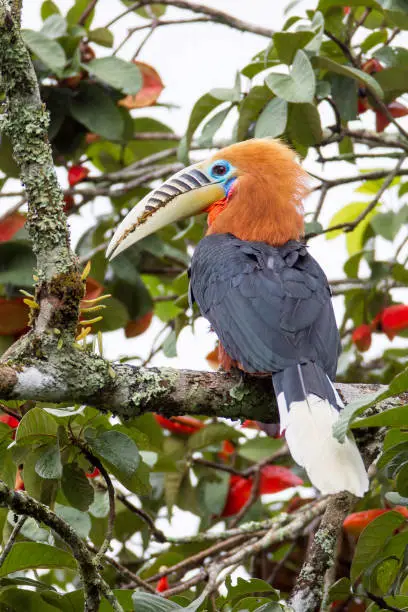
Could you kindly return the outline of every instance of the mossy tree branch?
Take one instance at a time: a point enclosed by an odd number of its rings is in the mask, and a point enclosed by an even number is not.
[[[71,526],[47,507],[29,496],[25,492],[9,489],[4,482],[0,481],[0,507],[7,507],[18,515],[29,516],[51,528],[70,548],[78,564],[83,582],[85,598],[85,612],[98,612],[101,598],[104,587],[96,565],[93,561],[93,556],[86,545]]]
[[[47,329],[58,328],[65,337],[73,337],[78,317],[78,306],[84,290],[77,268],[76,261],[70,249],[68,228],[63,210],[63,195],[57,179],[48,138],[49,115],[41,100],[38,83],[31,60],[20,33],[19,25],[6,0],[0,0],[0,58],[1,90],[4,97],[0,118],[0,131],[10,139],[14,158],[20,169],[20,177],[26,193],[28,202],[28,229],[37,261],[37,272],[36,299],[39,306],[32,314],[34,333],[41,334]],[[26,350],[27,345],[24,341],[19,346],[20,352]]]

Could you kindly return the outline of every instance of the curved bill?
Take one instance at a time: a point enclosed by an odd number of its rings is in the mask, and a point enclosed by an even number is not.
[[[108,247],[106,254],[108,258],[112,259],[131,245],[171,223],[181,219],[201,212],[209,205],[225,196],[224,189],[217,179],[210,177],[203,169],[201,164],[195,164],[178,172],[159,187],[143,198],[128,214],[118,227]]]

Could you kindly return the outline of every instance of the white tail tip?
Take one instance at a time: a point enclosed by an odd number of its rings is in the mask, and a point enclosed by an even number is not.
[[[352,435],[347,436],[345,442],[341,443],[333,437],[332,430],[333,424],[338,418],[339,413],[328,401],[314,395],[308,395],[306,401],[292,402],[288,412],[284,397],[278,397],[278,403],[281,419],[281,426],[285,431],[285,437],[290,451],[294,460],[305,469],[312,484],[323,494],[333,494],[343,491],[347,491],[359,497],[363,496],[369,487],[368,477],[362,458]]]

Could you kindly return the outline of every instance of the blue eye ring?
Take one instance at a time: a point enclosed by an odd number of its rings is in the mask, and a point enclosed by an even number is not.
[[[210,175],[214,178],[221,179],[227,176],[231,168],[230,163],[224,160],[218,160],[211,166],[210,171]]]

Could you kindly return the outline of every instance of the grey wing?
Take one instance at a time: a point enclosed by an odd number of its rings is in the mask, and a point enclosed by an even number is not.
[[[247,372],[275,372],[303,361],[316,361],[330,377],[334,380],[339,350],[339,338],[326,277],[317,263],[308,253],[303,245],[293,242],[276,249],[263,243],[241,241],[230,235],[213,235],[205,238],[200,242],[194,254],[191,267],[191,293],[198,305],[203,316],[207,318],[230,357],[242,364]]]

